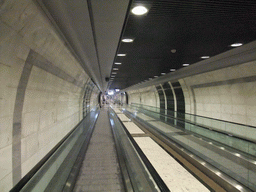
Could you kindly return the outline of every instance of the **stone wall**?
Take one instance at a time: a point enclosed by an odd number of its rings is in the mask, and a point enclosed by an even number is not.
[[[81,120],[82,102],[81,100],[85,82],[89,78],[62,40],[55,31],[48,20],[35,4],[32,0],[6,0],[0,2],[0,100],[0,191],[8,191],[55,145]]]

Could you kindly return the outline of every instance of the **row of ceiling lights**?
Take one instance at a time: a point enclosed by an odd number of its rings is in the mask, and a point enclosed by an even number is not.
[[[233,48],[238,47],[239,47],[243,45],[242,43],[233,43],[235,44],[231,44],[230,47],[235,47]],[[209,56],[202,56],[201,59],[208,59],[211,57]],[[152,80],[153,78],[149,78],[148,80],[144,80],[144,81],[137,83],[140,84],[149,80]],[[191,64],[189,64],[186,63],[182,65],[185,67],[186,67],[190,65]],[[170,69],[171,73],[172,72],[176,71],[176,69]],[[161,73],[161,75],[166,75],[166,73]],[[160,76],[158,76],[154,76],[154,78],[156,78]]]
[[[147,13],[148,11],[148,9],[142,6],[137,6],[133,8],[131,12],[136,15],[143,15]],[[119,69],[115,67],[114,69],[113,67],[113,71],[111,75],[110,81],[113,81],[115,76],[118,73],[114,71],[116,71]],[[126,38],[121,40],[123,41],[121,42],[127,43],[131,43],[135,40],[130,38]],[[244,45],[241,43],[233,43],[235,44],[231,44],[230,47],[238,47]],[[116,55],[121,57],[123,56],[127,56],[126,55],[125,53],[120,53]],[[201,59],[208,59],[211,57],[209,56],[202,56]],[[190,66],[189,65],[191,64],[185,63],[181,65],[184,67]],[[123,63],[118,62],[113,63],[116,65],[120,65]],[[172,72],[176,71],[176,69],[170,69],[170,72]],[[161,73],[161,75],[165,75],[167,73]],[[172,49],[176,51],[172,52],[174,51],[171,52],[174,53],[177,51],[174,49]],[[148,80],[143,80],[145,81],[139,82],[141,83],[146,81]],[[154,76],[155,79],[156,78],[159,76]],[[153,78],[149,78],[149,80],[152,80]]]
[[[131,11],[134,15],[143,15],[147,13],[148,11],[148,9],[143,6],[138,6],[134,7]],[[110,81],[113,81],[115,76],[117,73],[118,72],[114,72],[118,70],[118,68],[116,67],[114,67],[112,72],[111,75]],[[131,43],[135,40],[134,39],[126,38],[121,40],[123,41],[121,42],[127,43]],[[118,62],[113,63],[116,65],[120,65],[123,63]],[[126,56],[126,54],[117,54],[117,56]]]

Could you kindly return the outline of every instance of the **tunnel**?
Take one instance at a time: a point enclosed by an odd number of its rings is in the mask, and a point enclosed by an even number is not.
[[[256,24],[256,2],[249,0],[239,2],[234,0],[214,1],[116,0],[99,1],[95,0],[55,0],[1,0],[0,5],[0,113],[0,191],[166,191],[256,191]],[[178,180],[177,172],[174,181],[167,176],[162,176],[157,167],[150,159],[150,151],[147,147],[156,145],[164,151],[160,155],[171,157],[186,172],[184,177],[193,178],[185,187],[185,179]],[[108,176],[104,179],[86,178],[89,182],[87,186],[81,184],[83,175],[90,175],[94,163],[96,168],[109,169],[116,177]],[[135,15],[134,10],[137,6],[144,6],[145,12],[140,15]],[[101,163],[97,163],[98,159],[89,159],[97,154],[106,156]],[[170,161],[163,158],[160,163]],[[136,126],[137,133],[131,131]],[[97,172],[96,177],[104,175]]]

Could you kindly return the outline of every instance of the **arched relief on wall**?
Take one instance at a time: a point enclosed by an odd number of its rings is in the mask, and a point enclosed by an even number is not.
[[[194,100],[195,98],[194,93],[192,93],[191,89],[189,89],[186,83],[183,79],[180,79],[179,82],[183,91],[185,102],[185,107],[186,113],[189,113],[193,114],[194,112]]]
[[[190,94],[191,108],[190,112],[197,115],[206,116],[217,119],[238,123],[254,126],[256,125],[256,77],[255,73],[256,69],[256,62],[250,62],[223,69],[210,72],[189,77],[183,79],[188,89]]]
[[[24,129],[23,124],[22,126],[23,112],[24,104],[26,92],[32,70],[36,67],[41,69],[50,74],[59,78],[76,86],[76,87],[83,88],[83,81],[78,80],[74,78],[61,69],[57,67],[42,56],[36,52],[32,50],[30,51],[24,65],[19,82],[17,90],[15,104],[14,103],[13,124],[12,139],[13,143],[12,148],[12,153],[13,183],[14,186],[22,177],[21,168],[21,149],[22,129]],[[57,114],[52,113],[52,118],[54,118],[54,121],[57,121]]]

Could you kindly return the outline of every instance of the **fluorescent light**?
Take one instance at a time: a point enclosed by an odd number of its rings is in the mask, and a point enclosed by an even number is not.
[[[172,70],[172,72],[177,70],[175,69],[170,69],[171,72]]]
[[[189,66],[191,64],[183,64],[183,66]]]
[[[115,75],[111,75],[111,77],[115,77]]]
[[[117,71],[119,69],[117,68],[113,68],[113,70]]]
[[[229,45],[232,47],[238,47],[244,45],[241,43],[235,43],[233,44]]]
[[[112,72],[113,75],[118,73],[116,73],[116,72]]]
[[[126,54],[117,54],[117,56],[126,56]]]
[[[128,38],[124,39],[122,39],[122,42],[129,43],[133,42],[135,40]]]
[[[114,91],[113,90],[109,90],[108,93],[108,95],[114,95]]]
[[[211,57],[209,56],[202,56],[201,58],[203,59],[207,59]]]
[[[113,64],[120,65],[123,63],[116,62]]]
[[[161,75],[165,75],[167,73],[161,73]]]
[[[132,9],[132,13],[136,15],[142,15],[147,13],[148,11],[148,9],[143,6],[137,6]]]
[[[119,89],[115,89],[116,92],[119,92],[121,90]]]

